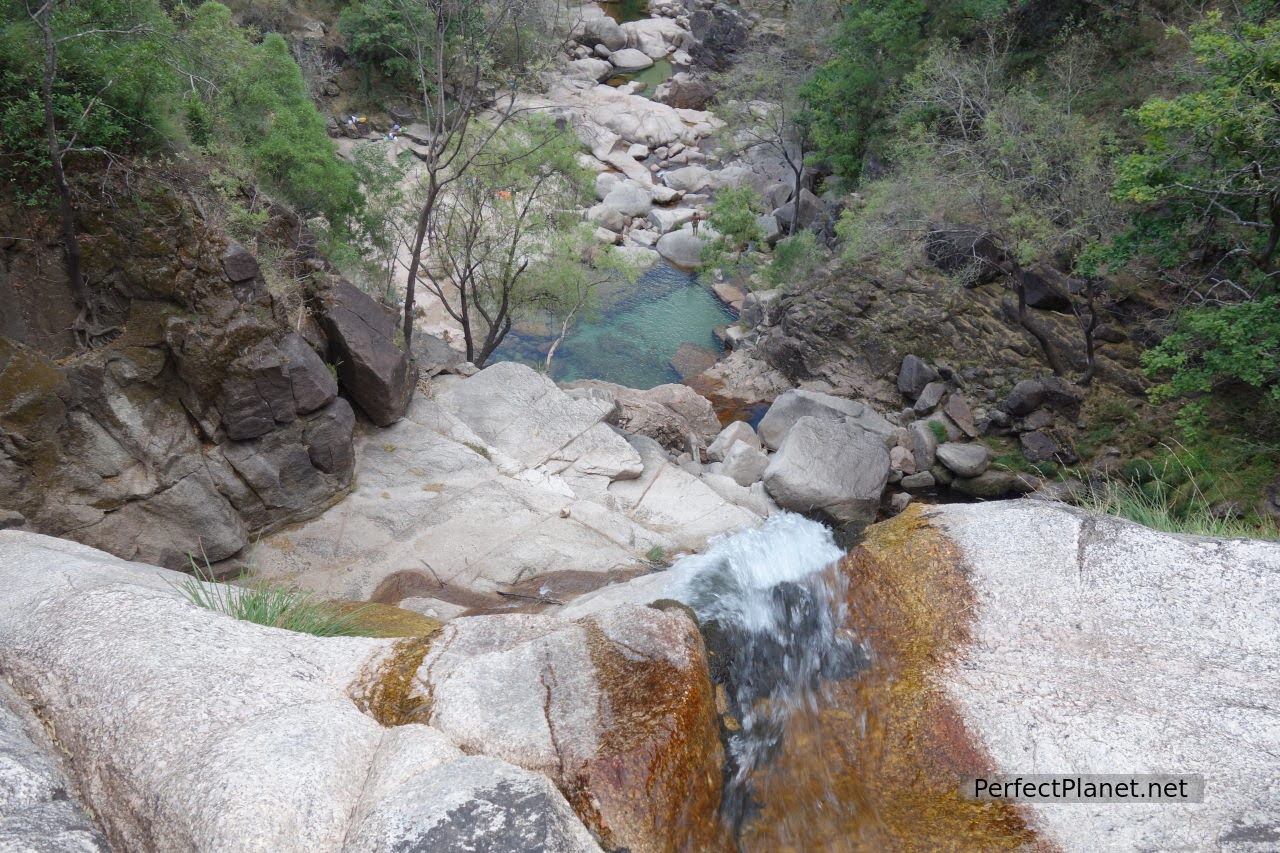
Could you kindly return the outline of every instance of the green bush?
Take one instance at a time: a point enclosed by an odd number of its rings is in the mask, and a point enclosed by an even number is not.
[[[804,231],[777,242],[772,260],[764,275],[773,287],[780,287],[808,280],[822,261],[822,253],[818,246],[816,237],[811,231]]]

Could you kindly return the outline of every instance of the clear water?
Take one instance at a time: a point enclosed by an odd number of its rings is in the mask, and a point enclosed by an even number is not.
[[[620,0],[620,2],[603,2],[599,4],[604,12],[615,20],[618,24],[642,19],[648,17],[648,0]]]
[[[643,97],[652,98],[658,86],[670,79],[674,72],[673,63],[667,59],[658,59],[649,68],[630,74],[619,74],[612,77],[606,82],[610,85],[619,86],[632,81],[644,82],[645,86],[636,94]]]
[[[712,330],[734,321],[734,314],[692,273],[680,270],[661,260],[656,266],[644,273],[634,285],[618,285],[601,293],[601,306],[595,316],[579,322],[556,351],[550,376],[558,382],[586,379],[599,379],[643,390],[682,379],[669,362],[681,344],[690,343],[721,353],[723,349]],[[541,369],[555,335],[548,331],[527,327],[512,331],[494,355],[494,360],[519,361]]]

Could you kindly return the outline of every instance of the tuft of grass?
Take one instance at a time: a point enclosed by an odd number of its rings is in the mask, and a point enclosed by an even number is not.
[[[174,586],[188,599],[198,606],[244,621],[321,637],[344,636],[374,636],[361,623],[367,608],[347,609],[338,604],[318,599],[310,594],[295,591],[263,581],[247,582],[247,573],[242,573],[235,584],[215,582],[207,560],[202,568],[191,555],[190,559],[193,576]]]
[[[661,546],[655,545],[648,550],[645,555],[646,559],[653,565],[657,566],[661,565],[665,567],[669,562],[665,549]]]
[[[1274,522],[1254,516],[1228,517],[1214,510],[1216,499],[1222,496],[1222,479],[1200,465],[1182,447],[1176,451],[1165,446],[1169,454],[1158,467],[1147,460],[1137,460],[1124,468],[1121,476],[1097,485],[1080,498],[1078,504],[1094,512],[1125,518],[1156,530],[1173,533],[1233,538],[1280,538],[1280,531]]]
[[[940,421],[935,420],[928,422],[928,426],[939,443],[944,443],[948,440],[946,426]]]

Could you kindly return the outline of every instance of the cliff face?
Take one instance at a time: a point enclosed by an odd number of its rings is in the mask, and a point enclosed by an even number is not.
[[[257,260],[205,215],[201,199],[166,182],[143,179],[145,186],[112,186],[79,214],[85,273],[95,311],[88,346],[78,346],[68,330],[77,313],[64,277],[53,225],[11,210],[0,211],[0,233],[21,236],[0,247],[0,495],[0,507],[21,513],[34,530],[77,540],[125,557],[173,567],[185,565],[190,552],[218,562],[239,552],[255,532],[316,514],[349,486],[352,474],[354,413],[319,352],[327,352],[328,340],[314,323],[292,329],[284,307],[269,291]],[[279,216],[267,228],[286,225]]]

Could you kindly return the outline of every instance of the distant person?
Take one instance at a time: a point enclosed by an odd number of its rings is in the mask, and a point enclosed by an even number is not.
[[[694,211],[691,222],[692,226],[692,234],[696,236],[699,230],[699,226],[702,219],[701,211]]]

